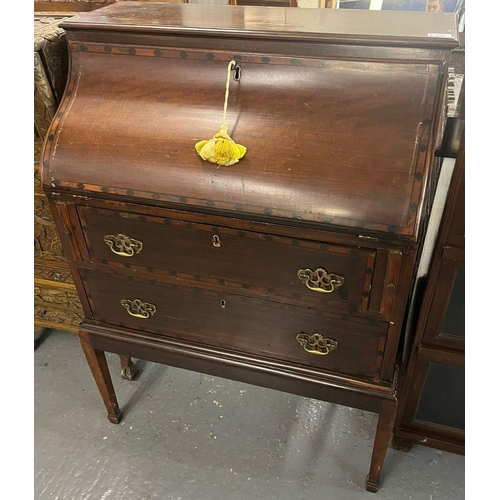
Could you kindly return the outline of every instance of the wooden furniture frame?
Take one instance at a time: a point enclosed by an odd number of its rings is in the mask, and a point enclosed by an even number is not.
[[[464,377],[465,361],[465,338],[453,331],[443,331],[443,324],[454,288],[457,272],[465,270],[465,133],[460,143],[452,178],[423,296],[421,307],[399,396],[400,403],[393,441],[393,448],[407,451],[416,443],[460,454],[465,454],[465,429],[455,428],[445,423],[450,420],[445,408],[440,414],[434,415],[435,422],[418,416],[421,400],[431,363],[456,368],[456,377]],[[450,386],[440,388],[460,404],[464,406],[464,381],[459,393]],[[458,319],[464,311],[457,311]],[[438,410],[441,404],[435,403]]]
[[[433,157],[450,50],[457,45],[455,16],[412,16],[407,14],[324,10],[324,24],[318,25],[315,12],[290,8],[276,9],[274,23],[268,23],[268,9],[259,7],[122,2],[66,21],[72,68],[64,97],[44,144],[42,180],[85,315],[78,334],[111,422],[118,423],[122,417],[106,363],[105,351],[166,364],[376,412],[379,417],[366,488],[376,492],[397,409],[396,388],[401,329],[425,225]],[[231,59],[241,65],[242,79],[233,85],[231,124],[248,147],[248,155],[229,170],[205,162],[196,155],[193,141],[202,139],[223,106],[217,98]],[[344,123],[332,137],[333,115]],[[365,131],[362,144],[356,130],[362,124]],[[408,33],[401,38],[401,23]]]

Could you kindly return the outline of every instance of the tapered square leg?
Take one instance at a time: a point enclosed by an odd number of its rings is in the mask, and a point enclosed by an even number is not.
[[[91,344],[89,336],[86,332],[80,331],[79,336],[81,344],[89,366],[102,398],[108,412],[108,418],[110,422],[117,424],[122,420],[122,413],[118,405],[115,393],[104,352],[93,348]]]
[[[397,407],[397,403],[396,399],[386,399],[382,401],[375,438],[370,469],[366,481],[366,490],[376,493],[378,491],[380,482],[380,475],[394,426]]]

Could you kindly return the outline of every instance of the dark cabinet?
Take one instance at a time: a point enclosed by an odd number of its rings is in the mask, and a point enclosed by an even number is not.
[[[414,336],[399,394],[399,408],[393,442],[393,448],[408,450],[415,442],[463,455],[465,439],[465,134],[459,149],[436,243],[433,253]]]

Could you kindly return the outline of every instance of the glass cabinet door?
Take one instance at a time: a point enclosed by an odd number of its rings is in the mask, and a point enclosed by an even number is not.
[[[423,337],[423,344],[465,350],[465,271],[463,262],[444,259],[442,263],[437,282],[432,306]]]
[[[465,339],[465,269],[455,269],[451,291],[443,320],[438,337],[455,337]]]
[[[465,371],[464,367],[451,365],[438,362],[430,361],[428,365],[426,377],[415,414],[414,420],[420,423],[426,423],[435,424],[461,430],[465,430]]]

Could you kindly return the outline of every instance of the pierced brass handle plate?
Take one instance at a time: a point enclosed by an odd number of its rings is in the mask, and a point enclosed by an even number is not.
[[[344,284],[344,279],[342,276],[332,273],[328,273],[324,268],[317,268],[316,270],[306,269],[300,269],[297,273],[298,278],[312,291],[323,293],[331,293]]]
[[[320,355],[327,355],[338,347],[338,342],[332,339],[323,337],[320,333],[316,332],[312,334],[301,332],[295,337],[298,343],[303,346],[304,350],[311,354]]]
[[[140,241],[129,237],[124,234],[120,234],[116,235],[108,235],[104,236],[104,240],[106,244],[110,247],[111,251],[116,254],[125,257],[131,257],[140,253],[143,247],[143,243]]]
[[[128,299],[121,300],[121,304],[127,311],[130,315],[134,317],[143,319],[147,319],[154,315],[156,311],[156,306],[147,302],[143,302],[139,299],[130,300]]]

